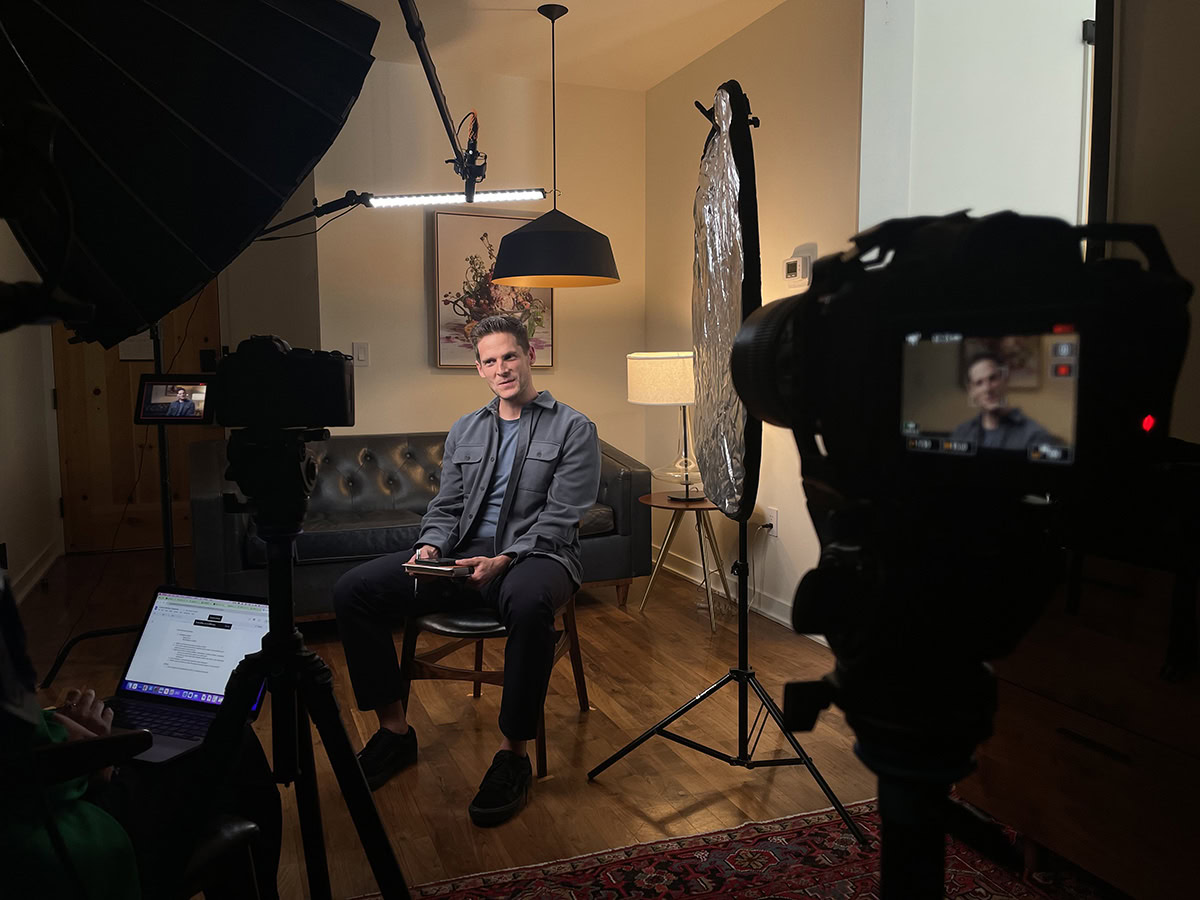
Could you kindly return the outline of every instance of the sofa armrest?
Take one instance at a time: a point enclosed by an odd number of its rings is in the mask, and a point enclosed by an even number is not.
[[[650,470],[642,463],[601,439],[601,480],[597,501],[613,508],[615,531],[623,535],[634,535],[635,539],[649,541],[649,508],[638,502],[638,497],[650,492]]]
[[[246,518],[244,514],[230,514],[225,511],[223,494],[237,488],[223,476],[227,467],[225,440],[195,442],[190,447],[190,501],[193,533],[192,540],[196,584],[199,589],[226,589],[228,574],[243,569],[242,550]]]

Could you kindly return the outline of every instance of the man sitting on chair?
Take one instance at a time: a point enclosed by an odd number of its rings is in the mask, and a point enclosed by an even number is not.
[[[600,452],[594,424],[580,413],[533,386],[531,367],[535,357],[524,326],[513,317],[495,316],[480,320],[471,333],[479,372],[496,396],[489,404],[455,421],[446,438],[440,488],[423,518],[415,552],[403,551],[368,562],[344,574],[334,588],[334,606],[358,707],[376,712],[380,727],[357,757],[372,791],[417,759],[417,740],[402,703],[403,683],[390,626],[408,617],[438,610],[493,607],[508,632],[499,723],[502,740],[468,813],[476,825],[497,825],[511,818],[524,804],[533,776],[525,745],[535,736],[553,664],[555,612],[570,599],[582,580],[577,523],[596,498],[600,475]],[[414,559],[453,556],[458,565],[474,567],[466,580],[432,577],[416,580],[403,568]]]

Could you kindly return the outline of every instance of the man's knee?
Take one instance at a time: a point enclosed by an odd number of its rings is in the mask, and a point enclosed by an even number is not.
[[[556,598],[553,590],[545,585],[526,585],[519,589],[502,591],[500,607],[505,611],[506,627],[510,630],[528,628],[552,628],[555,614]]]
[[[365,582],[359,570],[359,566],[342,574],[338,579],[333,589],[333,606],[336,617],[342,619],[347,615],[360,614],[366,611],[364,604],[366,597]]]

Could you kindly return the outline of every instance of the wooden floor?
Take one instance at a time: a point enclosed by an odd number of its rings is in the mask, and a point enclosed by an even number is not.
[[[470,824],[466,809],[498,744],[497,719],[500,689],[485,686],[481,699],[471,698],[469,683],[417,682],[410,717],[420,737],[420,761],[373,795],[409,885],[447,877],[552,860],[667,836],[686,835],[830,806],[805,767],[735,768],[656,736],[589,783],[586,772],[725,674],[737,658],[736,621],[718,619],[718,633],[711,635],[699,588],[664,572],[644,613],[636,611],[647,579],[635,581],[627,610],[618,609],[611,587],[579,594],[577,606],[591,709],[579,712],[568,660],[561,661],[554,673],[545,705],[549,775],[535,784],[529,807],[500,828],[484,830]],[[35,666],[43,674],[67,633],[138,621],[162,573],[159,551],[66,557],[55,565],[43,587],[34,589],[21,606]],[[820,676],[832,667],[833,655],[825,648],[757,615],[750,615],[750,661],[768,692],[779,702],[784,681]],[[334,897],[347,897],[374,890],[374,881],[320,745],[316,757]],[[813,733],[797,736],[829,784],[845,804],[874,796],[874,779],[852,754],[852,735],[840,713],[829,711]],[[78,646],[42,703],[54,704],[68,687],[84,685],[111,692],[130,649],[132,637],[91,640]],[[737,689],[728,685],[673,726],[680,734],[736,754]],[[340,641],[327,629],[307,640],[334,670],[335,690],[352,743],[359,748],[375,729],[374,716],[355,711]],[[308,897],[293,791],[283,787],[285,832],[279,884],[284,898]],[[793,755],[777,727],[767,724],[753,758]],[[270,701],[255,727],[270,753]],[[191,584],[190,554],[180,551],[179,584]],[[490,640],[488,664],[498,664],[503,642]],[[751,720],[760,705],[750,702]]]

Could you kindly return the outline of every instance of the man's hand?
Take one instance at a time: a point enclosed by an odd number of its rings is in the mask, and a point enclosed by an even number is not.
[[[418,559],[426,559],[438,557],[439,553],[437,548],[427,544],[419,547],[409,559],[406,563],[412,563]]]
[[[94,690],[90,689],[83,690],[71,689],[65,694],[63,706],[58,709],[55,718],[66,727],[71,740],[89,737],[105,737],[111,735],[112,729],[113,711],[97,698]],[[79,728],[87,733],[80,733]]]
[[[473,566],[473,572],[467,579],[467,584],[478,589],[505,571],[512,562],[512,558],[504,554],[494,557],[479,556],[459,559],[455,559],[455,564],[461,566]]]

